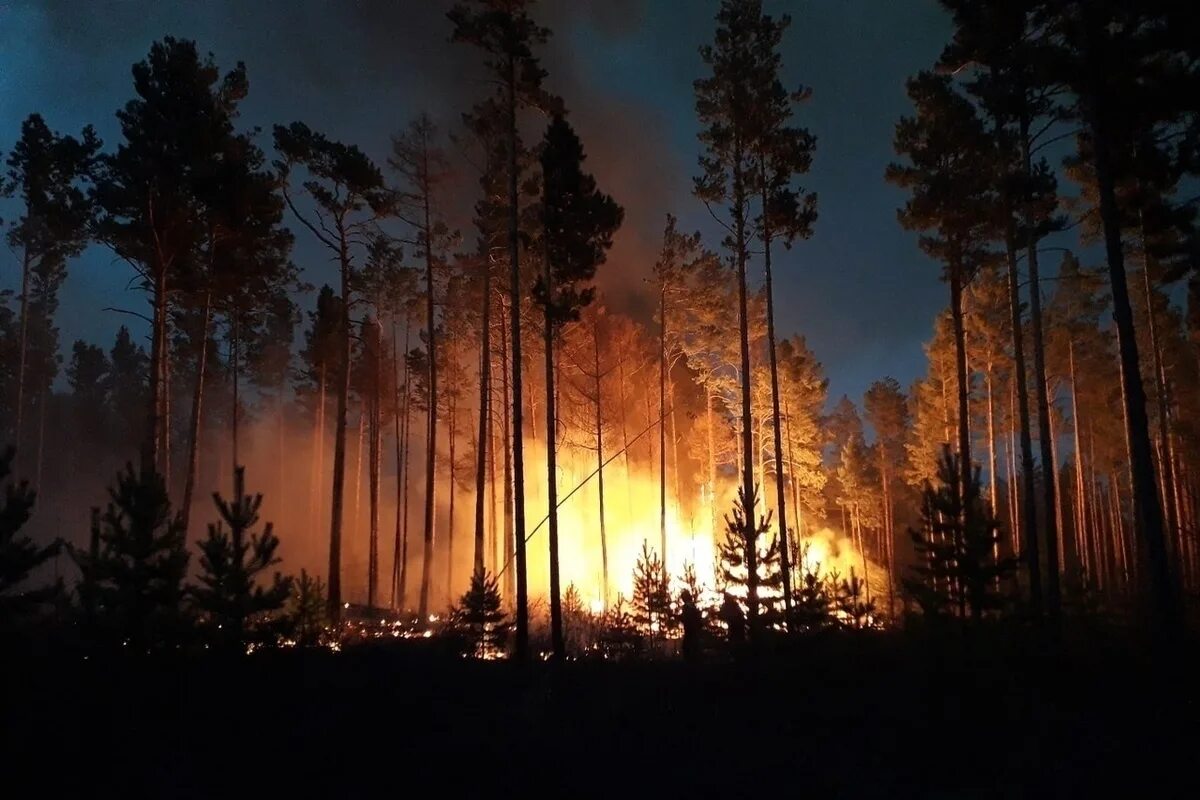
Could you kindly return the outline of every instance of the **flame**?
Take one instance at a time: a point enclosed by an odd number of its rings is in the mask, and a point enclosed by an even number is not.
[[[659,476],[631,458],[628,468],[620,456],[604,467],[604,548],[601,537],[599,482],[595,452],[560,447],[557,452],[557,473],[560,582],[563,590],[572,583],[582,597],[592,598],[588,607],[595,612],[614,602],[617,596],[631,597],[635,567],[645,542],[659,557],[663,557]],[[713,586],[716,551],[708,505],[684,503],[675,496],[673,475],[667,472],[665,568],[673,578],[679,578],[690,565],[702,585]],[[549,594],[548,526],[543,522],[548,507],[544,441],[526,443],[526,516],[532,536],[528,540],[530,593],[534,596]],[[607,551],[608,581],[604,586],[604,551]]]

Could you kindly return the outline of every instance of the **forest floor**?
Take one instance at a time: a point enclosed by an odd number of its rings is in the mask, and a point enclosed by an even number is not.
[[[0,782],[9,787],[31,780],[39,795],[202,797],[233,796],[479,796],[757,796],[872,797],[1110,796],[1121,790],[1172,797],[1194,784],[1200,687],[1191,645],[1153,650],[1126,637],[1094,633],[1049,648],[1028,635],[942,640],[899,634],[857,636],[844,634],[791,645],[786,652],[689,664],[676,661],[517,664],[467,661],[421,645],[363,645],[341,651],[269,651],[242,658],[182,658],[109,661],[27,656],[2,659]]]

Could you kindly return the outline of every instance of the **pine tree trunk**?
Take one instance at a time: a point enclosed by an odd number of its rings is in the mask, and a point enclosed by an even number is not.
[[[967,364],[963,302],[963,277],[961,264],[952,264],[950,270],[952,320],[954,333],[956,357],[958,426],[958,444],[960,460],[960,477],[964,493],[972,480],[972,470],[970,440],[969,393],[969,376]],[[964,506],[964,526],[967,521],[970,509]]]
[[[391,583],[391,609],[396,610],[403,609],[404,599],[399,590],[399,582],[401,570],[402,525],[403,516],[402,507],[402,485],[405,474],[404,451],[404,430],[402,426],[401,397],[401,385],[399,368],[400,360],[404,358],[407,372],[407,361],[406,354],[402,355],[398,348],[397,326],[394,317],[391,326],[392,330],[393,364],[393,418],[395,442],[396,480],[395,490],[395,524],[393,546],[393,563]],[[406,316],[406,349],[408,336],[408,320]],[[407,400],[407,387],[405,387],[405,403]]]
[[[710,381],[705,387],[706,406],[705,410],[707,425],[706,437],[707,453],[707,473],[709,492],[709,497],[711,534],[715,541],[719,533],[720,512],[718,508],[717,479],[715,440],[713,405],[716,399],[711,389]]]
[[[241,374],[239,370],[241,355],[239,348],[238,336],[240,332],[239,325],[240,321],[238,310],[236,307],[230,316],[233,324],[230,328],[232,335],[229,340],[229,374],[233,384],[233,408],[230,412],[229,421],[233,434],[229,441],[232,446],[232,473],[236,477],[240,465],[238,461],[238,411],[239,403],[238,390]]]
[[[1078,391],[1074,355],[1074,341],[1072,337],[1068,342],[1068,362],[1072,409],[1075,458],[1075,485],[1077,513],[1076,535],[1077,547],[1081,556],[1081,566],[1085,576],[1090,575],[1095,565],[1091,562],[1088,544],[1089,537],[1084,472],[1084,457],[1081,436],[1081,420],[1078,401]]]
[[[320,369],[317,415],[315,430],[314,455],[314,470],[312,487],[313,493],[313,519],[319,519],[324,511],[321,488],[324,478],[324,463],[325,419],[327,408],[327,365],[323,360]]]
[[[418,614],[423,626],[428,624],[431,574],[433,561],[436,496],[436,466],[438,399],[437,386],[437,339],[435,309],[435,291],[432,232],[430,208],[429,171],[426,144],[423,172],[424,258],[425,264],[427,352],[428,358],[425,501],[421,584],[419,598]]]
[[[748,625],[752,636],[757,637],[759,624],[759,607],[756,538],[756,489],[754,481],[753,427],[751,392],[751,376],[747,287],[747,194],[742,166],[743,158],[743,144],[739,139],[735,144],[733,179],[733,203],[735,260],[737,268],[740,365],[742,461],[742,489],[745,508],[745,529],[743,533],[748,580],[747,587]]]
[[[515,509],[513,462],[514,451],[511,427],[511,413],[514,407],[510,391],[510,366],[506,321],[502,319],[500,327],[501,341],[500,345],[502,390],[503,396],[502,408],[503,470],[504,495],[503,502],[504,522],[505,560],[506,566],[510,559],[515,559],[517,550],[514,515]],[[517,600],[514,569],[504,569],[505,581],[504,588],[505,596],[510,608],[515,608]],[[524,559],[524,546],[522,541],[522,559]],[[504,315],[504,307],[501,303],[500,310]]]
[[[666,462],[666,393],[667,371],[666,344],[667,329],[666,284],[664,279],[660,288],[659,396],[658,418],[659,448],[660,549],[665,576],[665,566],[667,562]]]
[[[1022,319],[1016,256],[1014,224],[1010,223],[1006,239],[1011,325],[1013,340],[1014,368],[1016,379],[1016,391],[1019,416],[1019,433],[1021,460],[1021,476],[1024,491],[1017,494],[1021,511],[1020,519],[1023,532],[1023,557],[1027,565],[1031,611],[1035,617],[1041,614],[1043,604],[1035,495],[1034,472],[1022,329]]]
[[[448,605],[454,602],[454,592],[453,588],[454,566],[455,501],[456,497],[455,484],[456,422],[457,411],[454,395],[449,397],[448,441],[448,502],[447,549],[447,575],[446,596]]]
[[[381,329],[376,350],[376,363],[374,373],[374,396],[370,405],[369,428],[369,513],[368,607],[373,609],[379,606],[378,590],[379,578],[379,524],[380,520],[379,507],[379,499],[382,443],[381,439],[382,371],[382,331]]]
[[[28,341],[28,304],[31,258],[28,247],[24,247],[22,257],[22,273],[20,303],[19,344],[18,369],[16,379],[17,391],[15,413],[14,443],[19,454],[21,449],[24,407],[25,403],[24,398],[25,376],[27,367]]]
[[[407,355],[410,342],[410,321],[406,315],[403,396],[403,460],[398,475],[397,489],[400,495],[398,499],[400,535],[398,601],[402,609],[407,600],[409,500],[409,484],[411,472],[410,458],[411,448],[411,377]],[[402,488],[399,474],[403,475]]]
[[[525,537],[524,470],[522,403],[520,303],[521,299],[519,262],[517,132],[516,115],[516,65],[514,56],[509,54],[507,63],[508,159],[508,242],[510,269],[510,315],[513,371],[512,382],[512,429],[514,532],[516,571],[516,593],[515,656],[519,662],[528,658],[528,586]]]
[[[364,441],[366,436],[367,402],[364,397],[359,403],[359,413],[356,420],[356,434],[355,469],[353,513],[351,518],[350,531],[351,536],[355,536],[361,528],[361,496],[362,474],[364,455]]]
[[[790,624],[792,605],[789,530],[787,524],[785,481],[783,465],[782,432],[774,314],[771,256],[772,233],[769,224],[769,215],[763,213],[764,227],[763,231],[765,288],[767,307],[767,336],[772,402],[773,441],[776,465],[776,482],[777,520],[780,543],[780,568],[782,573],[785,611],[785,627]],[[763,208],[767,208],[766,183],[764,174]]]
[[[196,376],[189,422],[188,455],[188,462],[180,512],[182,516],[185,540],[190,522],[190,514],[198,471],[200,454],[199,441],[201,430],[202,406],[206,374],[208,332],[211,314],[211,292],[206,292],[203,306]]]
[[[337,380],[334,455],[330,512],[331,516],[329,549],[328,600],[329,618],[335,623],[340,620],[342,608],[341,577],[341,549],[345,480],[347,419],[350,389],[351,327],[349,308],[351,289],[351,269],[348,238],[339,219],[338,223],[341,288],[343,307],[341,317],[339,350],[341,359]]]
[[[1117,199],[1109,132],[1109,116],[1121,112],[1111,106],[1104,88],[1098,84],[1099,76],[1105,74],[1105,58],[1098,45],[1103,36],[1097,14],[1085,4],[1088,71],[1097,78],[1084,97],[1093,147],[1092,152],[1112,295],[1112,314],[1117,333],[1127,444],[1130,459],[1135,530],[1140,539],[1139,570],[1143,578],[1138,587],[1150,622],[1159,629],[1171,630],[1179,625],[1181,615],[1168,557],[1162,510],[1157,494],[1155,468],[1152,459],[1146,396],[1140,373],[1140,361],[1126,275],[1121,228],[1121,214]]]
[[[557,417],[555,388],[554,333],[551,306],[554,300],[553,268],[546,253],[543,277],[547,301],[543,306],[546,400],[547,514],[549,549],[549,598],[552,648],[555,659],[562,659],[565,655],[562,621],[559,556],[557,500]]]
[[[163,424],[162,413],[163,380],[164,376],[163,363],[166,344],[164,340],[165,326],[165,317],[167,310],[167,280],[165,268],[160,265],[154,272],[153,283],[153,314],[150,362],[151,360],[147,428],[143,454],[145,465],[161,471],[161,445],[160,430]]]
[[[488,446],[490,438],[491,350],[490,338],[491,276],[490,259],[486,256],[482,259],[483,267],[483,276],[480,347],[479,407],[476,457],[474,528],[474,548],[473,571],[481,576],[484,572],[485,468],[488,463]]]
[[[1040,446],[1040,456],[1044,474],[1043,487],[1045,549],[1047,561],[1046,568],[1046,591],[1047,609],[1052,619],[1058,619],[1061,604],[1060,573],[1059,569],[1061,546],[1059,531],[1061,527],[1060,507],[1056,492],[1057,476],[1057,465],[1054,459],[1054,447],[1044,349],[1036,238],[1031,238],[1027,251],[1030,288],[1030,312],[1034,357],[1034,386]]]
[[[593,358],[595,402],[595,435],[597,458],[598,495],[599,503],[599,527],[602,562],[601,591],[602,610],[607,613],[609,596],[609,566],[605,509],[604,470],[602,383],[600,367],[600,333],[598,323],[593,329]]]

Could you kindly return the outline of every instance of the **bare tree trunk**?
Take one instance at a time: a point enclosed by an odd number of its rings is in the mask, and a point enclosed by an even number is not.
[[[661,555],[664,571],[667,563],[666,462],[666,394],[667,372],[666,342],[667,330],[666,283],[664,279],[660,287],[660,311],[659,390],[658,424],[659,438],[660,540]]]
[[[478,430],[476,456],[474,527],[474,550],[473,571],[481,576],[484,572],[485,468],[488,462],[488,446],[490,438],[491,350],[490,338],[491,278],[491,260],[486,256],[482,259],[483,277],[480,346],[479,403]],[[494,492],[493,488],[493,509],[494,505]]]
[[[329,552],[328,601],[330,619],[336,623],[340,619],[342,607],[341,580],[341,545],[345,476],[347,416],[350,390],[351,328],[350,314],[351,274],[347,236],[339,219],[338,226],[340,253],[341,295],[343,304],[339,345],[341,361],[337,378],[337,405],[336,409],[334,455],[330,512],[331,516]]]
[[[185,539],[190,523],[190,514],[199,466],[200,453],[199,440],[201,431],[202,407],[207,365],[207,346],[211,313],[211,292],[206,292],[203,306],[196,376],[189,422],[188,459],[181,509]]]
[[[511,413],[515,404],[511,397],[509,386],[510,364],[505,319],[500,326],[501,342],[501,372],[503,399],[502,435],[503,443],[504,520],[505,562],[516,557],[517,547],[514,520],[515,508],[513,462],[514,449],[512,444]],[[516,607],[516,582],[513,570],[506,569],[504,587],[505,595],[510,607]],[[527,632],[527,595],[526,597],[526,628]],[[499,310],[504,314],[504,307],[502,303]],[[522,560],[524,557],[524,546],[522,541]]]
[[[516,571],[516,597],[515,654],[518,661],[524,661],[528,655],[528,586],[525,539],[524,470],[523,441],[520,308],[521,298],[519,261],[517,133],[516,114],[516,58],[510,54],[507,62],[508,158],[508,241],[510,272],[511,326],[513,374],[512,425],[514,532]]]
[[[550,615],[552,647],[554,657],[561,660],[565,655],[565,645],[563,637],[560,578],[557,501],[557,465],[556,460],[557,438],[557,420],[553,339],[554,333],[550,305],[548,301],[544,308],[544,334],[546,409],[547,511],[549,547]],[[547,252],[543,276],[546,298],[554,298],[553,270]]]
[[[379,570],[379,524],[380,520],[379,502],[382,438],[381,410],[382,400],[382,331],[381,325],[376,357],[374,396],[370,406],[369,429],[369,516],[368,608],[378,608]]]
[[[609,594],[609,566],[605,510],[604,473],[603,422],[602,399],[602,379],[600,367],[600,331],[598,322],[593,328],[593,356],[595,403],[595,439],[596,443],[599,511],[599,525],[602,563],[601,592],[602,610],[607,613]]]
[[[738,287],[738,306],[742,439],[742,489],[745,506],[745,559],[747,571],[747,599],[749,628],[753,637],[757,637],[759,624],[758,571],[758,558],[756,542],[756,512],[757,494],[754,480],[753,429],[751,386],[752,376],[750,359],[746,264],[748,258],[746,229],[747,203],[746,180],[741,164],[742,152],[736,152],[733,178],[734,240]],[[735,150],[741,151],[742,143],[740,139],[735,145]]]
[[[1135,529],[1140,538],[1139,564],[1143,579],[1139,587],[1148,619],[1154,626],[1168,630],[1178,627],[1181,613],[1168,557],[1162,509],[1158,499],[1146,407],[1147,401],[1140,373],[1140,361],[1126,275],[1120,209],[1117,199],[1109,132],[1110,115],[1121,113],[1112,106],[1104,88],[1097,83],[1089,87],[1084,98],[1093,145],[1092,158],[1097,184],[1100,216],[1103,226],[1112,295],[1112,314],[1117,333],[1127,442],[1130,458]],[[1104,38],[1099,15],[1085,5],[1086,53],[1090,75],[1102,76],[1105,56],[1100,45]]]
[[[1047,608],[1052,619],[1058,619],[1061,602],[1060,579],[1060,559],[1061,545],[1059,533],[1061,529],[1060,506],[1057,496],[1057,465],[1054,459],[1054,448],[1049,393],[1046,373],[1038,267],[1037,240],[1031,235],[1027,253],[1030,287],[1030,312],[1034,357],[1034,386],[1040,446],[1040,456],[1045,476],[1043,483],[1045,550],[1047,559],[1046,572]]]
[[[28,307],[29,285],[31,266],[31,257],[27,246],[23,248],[22,261],[22,273],[20,303],[19,344],[19,353],[18,372],[16,378],[17,390],[15,416],[14,443],[18,453],[21,449],[24,406],[25,375],[27,367],[28,337]]]
[[[431,575],[433,559],[436,498],[436,465],[438,401],[437,384],[437,338],[435,308],[435,290],[429,178],[428,143],[425,143],[423,174],[424,259],[425,263],[427,352],[428,360],[425,504],[421,586],[419,597],[418,613],[422,626],[428,623]]]
[[[396,479],[395,505],[396,509],[393,548],[393,562],[391,582],[391,608],[395,610],[403,608],[403,599],[398,590],[400,573],[402,536],[402,484],[405,471],[404,464],[404,435],[401,418],[401,384],[399,370],[400,359],[404,358],[407,369],[407,358],[399,352],[398,345],[397,326],[394,317],[391,324],[393,355],[393,418],[395,445]],[[406,316],[406,351],[408,334],[408,321]]]
[[[1036,617],[1041,614],[1043,602],[1036,512],[1034,474],[1022,329],[1022,317],[1013,226],[1010,224],[1006,242],[1011,323],[1013,341],[1014,369],[1016,380],[1015,390],[1019,415],[1019,428],[1022,482],[1024,491],[1017,495],[1022,511],[1020,518],[1023,531],[1023,558],[1027,565],[1031,610]]]
[[[450,395],[448,413],[448,472],[449,476],[448,487],[447,563],[447,580],[446,593],[448,605],[454,602],[453,580],[454,574],[454,544],[456,484],[455,465],[456,441],[456,414],[457,410],[454,395]]]
[[[403,411],[402,432],[397,456],[399,461],[397,477],[397,528],[396,533],[398,546],[396,559],[398,566],[394,566],[394,572],[398,574],[398,585],[396,590],[396,601],[399,608],[404,609],[406,601],[408,562],[408,519],[410,462],[411,396],[409,363],[407,356],[409,349],[411,325],[410,318],[406,315],[404,362],[403,397],[402,401]]]
[[[764,228],[762,237],[764,245],[765,288],[767,308],[767,333],[772,402],[772,416],[776,471],[777,524],[780,535],[780,568],[782,573],[785,611],[785,626],[790,624],[792,605],[789,533],[787,522],[783,461],[779,381],[777,360],[771,261],[772,232],[769,223],[770,215],[763,213]],[[764,167],[762,200],[764,210],[768,202]]]

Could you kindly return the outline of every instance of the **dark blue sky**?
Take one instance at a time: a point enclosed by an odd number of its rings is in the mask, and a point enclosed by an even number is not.
[[[447,126],[486,89],[470,48],[448,44],[447,0],[25,0],[0,0],[0,151],[10,145],[25,114],[39,110],[57,130],[72,132],[91,122],[108,143],[118,139],[114,112],[132,93],[129,69],[165,33],[195,39],[225,67],[244,60],[252,85],[243,115],[248,126],[300,120],[383,158],[390,134],[424,108]],[[794,17],[783,46],[788,80],[814,88],[799,118],[819,138],[815,163],[806,185],[819,194],[819,219],[814,237],[779,256],[777,284],[780,331],[805,334],[829,374],[831,402],[845,392],[857,399],[871,381],[888,374],[907,384],[923,370],[922,344],[946,295],[935,265],[918,253],[915,236],[901,230],[894,215],[904,196],[883,182],[894,122],[908,110],[904,78],[933,62],[950,33],[949,21],[934,0],[766,0],[767,11]],[[689,194],[698,152],[691,83],[704,71],[696,48],[711,39],[717,0],[543,0],[540,14],[555,35],[544,57],[552,89],[565,96],[601,184],[627,208],[627,221],[600,282],[615,303],[628,302],[652,264],[667,211],[717,240],[706,211]],[[127,286],[132,272],[103,249],[93,248],[73,267],[63,294],[61,322],[65,347],[76,337],[109,344],[116,326],[132,319],[100,310],[112,306],[142,309],[143,298]],[[314,284],[331,279],[332,268],[299,229],[296,261]],[[0,252],[0,286],[15,286],[18,265],[8,252]]]

